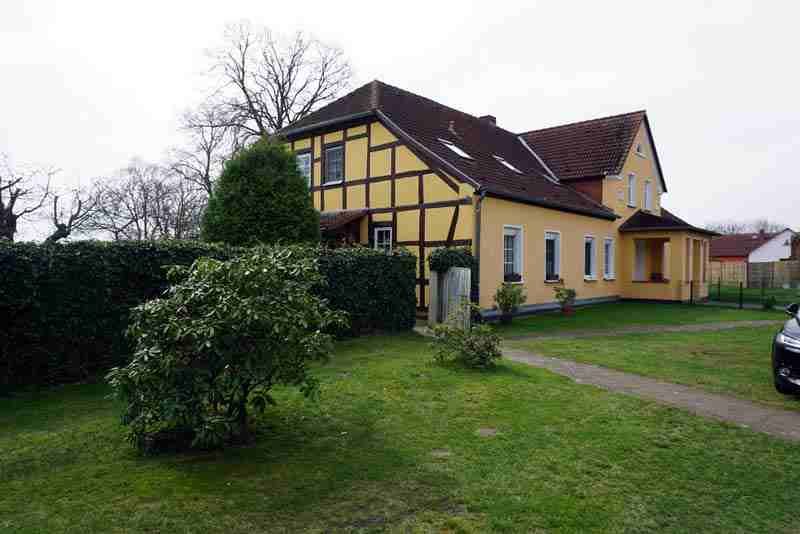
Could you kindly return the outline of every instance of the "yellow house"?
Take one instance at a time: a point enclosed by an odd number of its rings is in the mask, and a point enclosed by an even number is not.
[[[708,297],[709,240],[715,234],[693,226],[662,208],[662,196],[667,190],[646,113],[642,111],[516,134],[500,127],[493,116],[476,117],[375,80],[307,116],[281,132],[297,156],[299,167],[308,181],[314,204],[321,213],[321,230],[328,237],[378,248],[404,247],[418,256],[417,293],[419,310],[426,310],[429,300],[427,256],[438,247],[469,246],[479,261],[479,304],[490,315],[495,291],[505,281],[524,285],[529,298],[521,313],[554,308],[554,287],[562,285],[577,290],[577,304],[623,299],[678,301]]]

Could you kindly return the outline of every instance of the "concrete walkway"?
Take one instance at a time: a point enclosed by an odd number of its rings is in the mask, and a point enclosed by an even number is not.
[[[608,330],[587,330],[567,331],[552,333],[518,335],[514,336],[505,336],[504,339],[511,340],[525,340],[596,337],[601,336],[616,336],[629,334],[644,333],[697,332],[726,330],[740,328],[770,326],[777,326],[783,324],[784,320],[750,320],[748,321],[734,321],[677,325],[637,325],[621,328]]]
[[[543,356],[521,350],[505,348],[503,352],[504,358],[545,369],[572,379],[577,383],[594,385],[610,391],[622,393],[687,410],[701,416],[717,419],[788,440],[800,442],[800,413],[763,406],[752,402],[727,396],[709,393],[695,388],[661,381],[598,366]]]

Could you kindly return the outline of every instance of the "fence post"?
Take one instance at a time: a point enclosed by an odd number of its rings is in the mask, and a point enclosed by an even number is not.
[[[690,286],[690,295],[689,304],[692,305],[694,304],[694,281],[691,281],[689,282]]]
[[[743,282],[739,282],[739,309],[743,309]]]
[[[722,301],[721,296],[721,278],[719,278],[718,281],[718,301]]]

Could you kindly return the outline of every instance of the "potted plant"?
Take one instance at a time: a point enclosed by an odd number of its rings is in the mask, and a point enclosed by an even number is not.
[[[507,273],[505,274],[504,275],[504,282],[521,282],[522,280],[522,276],[518,273]]]
[[[526,301],[527,297],[521,285],[508,282],[503,282],[495,293],[494,298],[496,305],[500,312],[500,320],[501,324],[510,324],[514,313],[516,312],[520,305]]]
[[[554,287],[555,296],[561,307],[562,312],[566,315],[570,315],[574,313],[574,304],[576,296],[576,290],[569,288],[563,287]]]

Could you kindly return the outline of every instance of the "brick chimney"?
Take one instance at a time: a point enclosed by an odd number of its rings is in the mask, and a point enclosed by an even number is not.
[[[488,123],[494,126],[498,125],[497,124],[497,121],[495,116],[491,115],[486,115],[479,117],[480,120]]]

